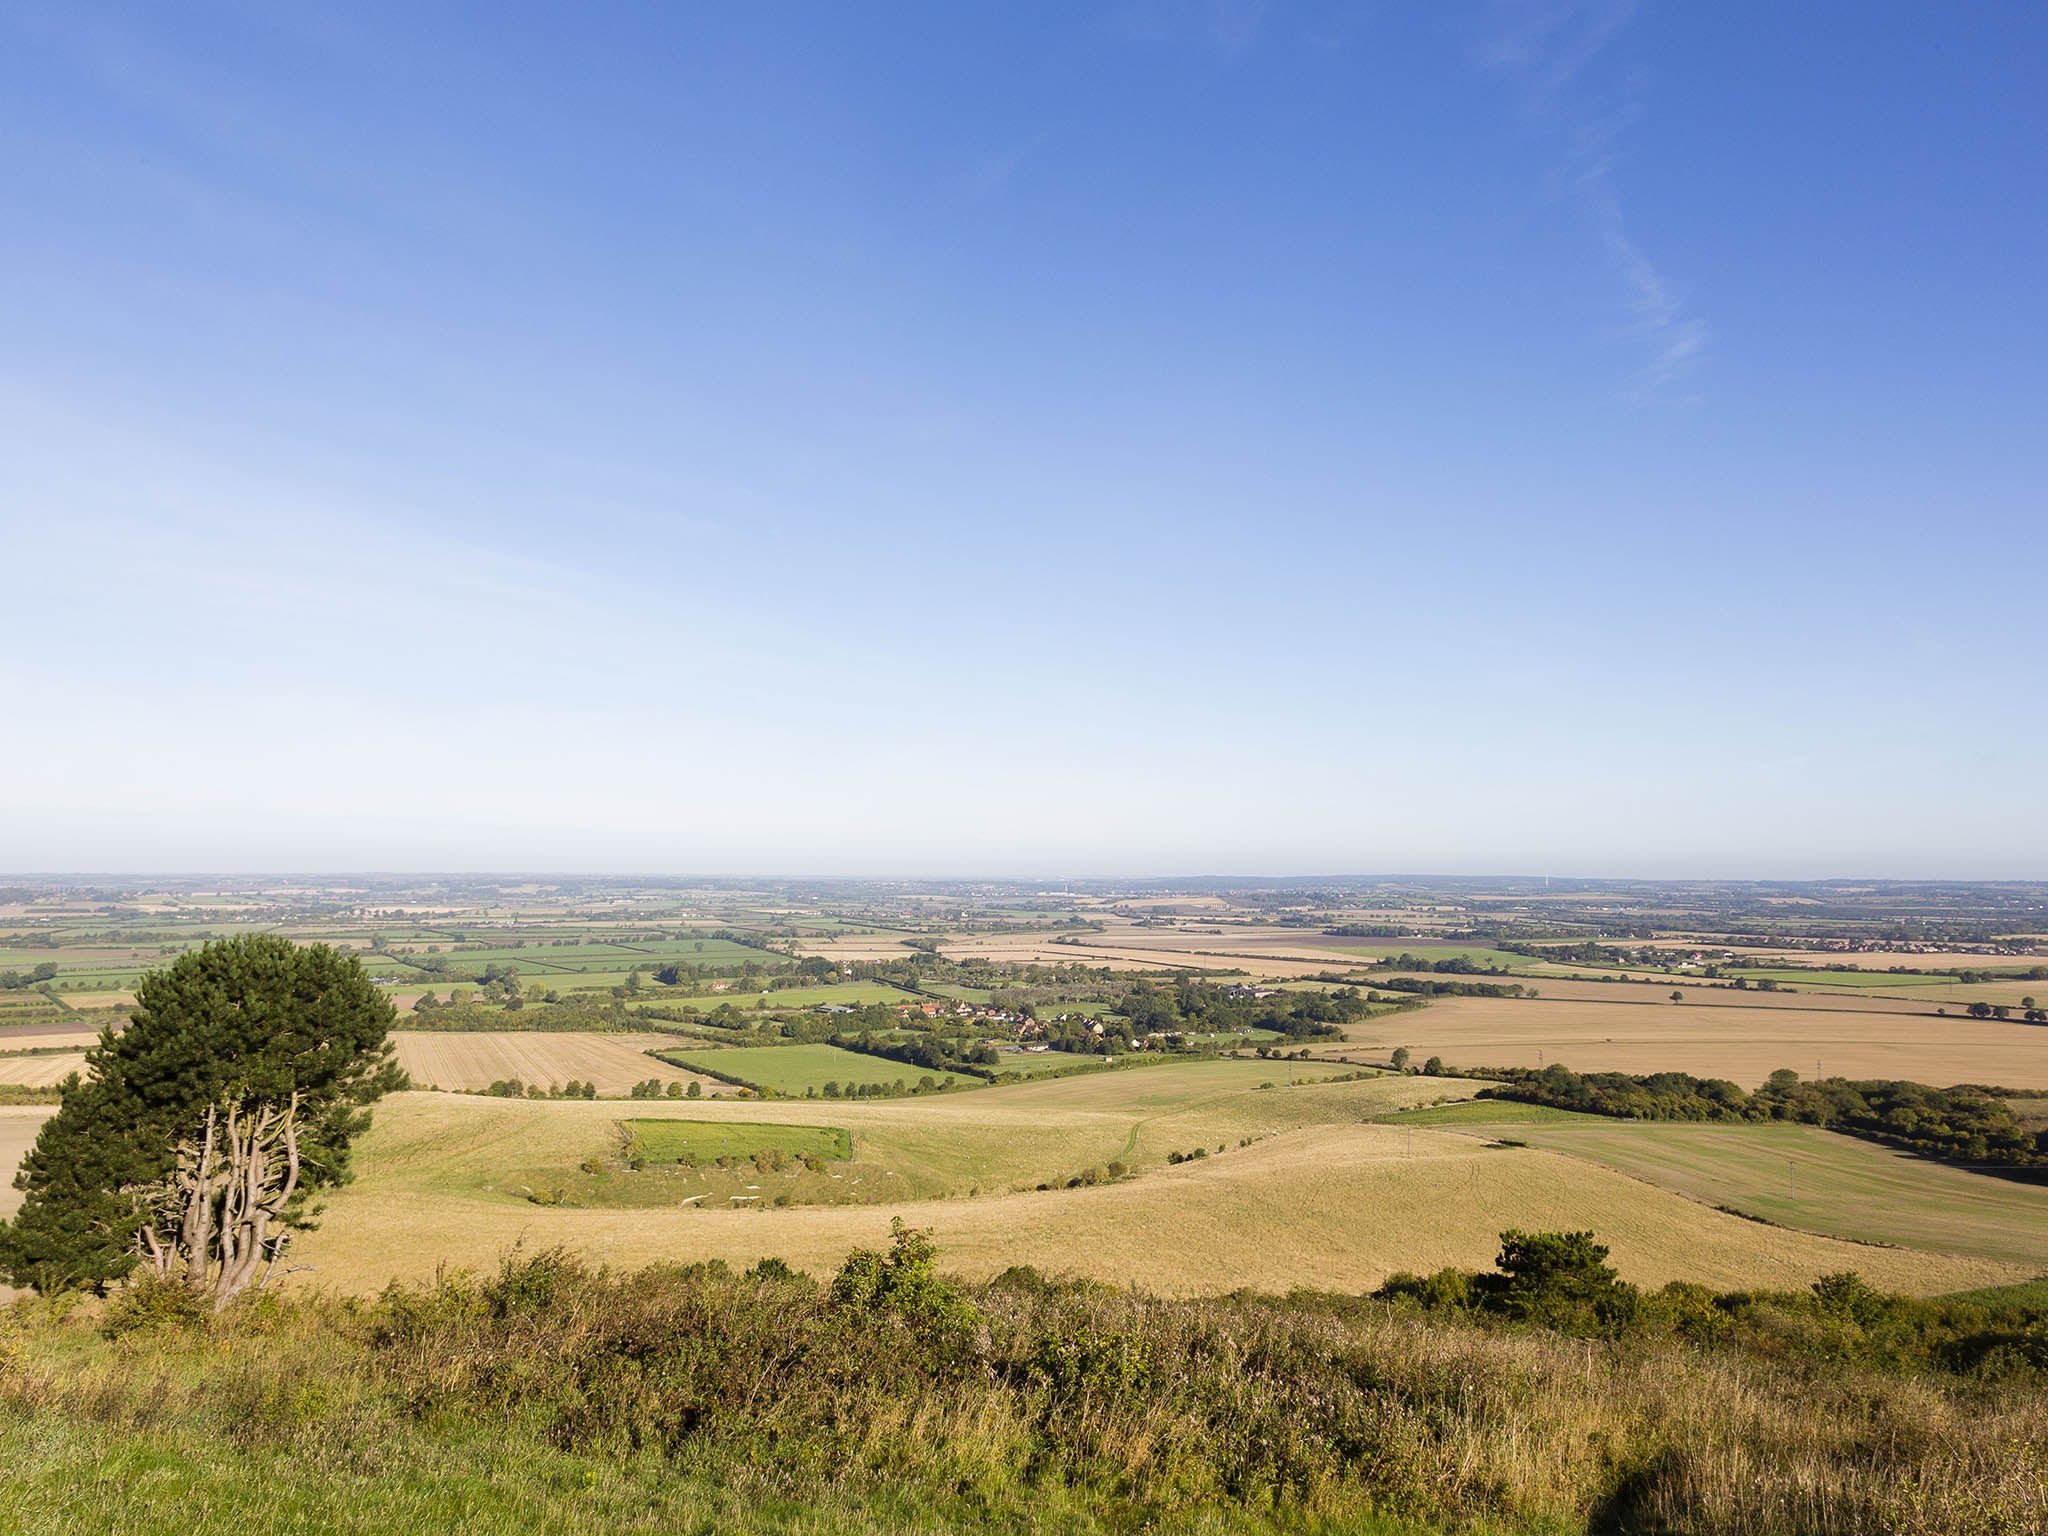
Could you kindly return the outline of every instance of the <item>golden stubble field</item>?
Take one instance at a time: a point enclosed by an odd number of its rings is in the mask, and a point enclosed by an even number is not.
[[[1172,1295],[1305,1286],[1362,1292],[1395,1270],[1489,1265],[1502,1228],[1592,1229],[1611,1245],[1622,1274],[1645,1285],[1682,1277],[1717,1286],[1802,1286],[1823,1273],[1855,1268],[1876,1284],[1924,1294],[2025,1278],[2029,1266],[1979,1257],[1863,1245],[1743,1220],[1593,1162],[1539,1149],[1498,1149],[1468,1134],[1362,1123],[1362,1116],[1440,1098],[1462,1086],[1413,1078],[1260,1090],[1247,1079],[1267,1064],[1221,1063],[1217,1078],[1168,1076],[1201,1069],[1159,1068],[874,1106],[796,1101],[636,1108],[638,1114],[841,1125],[853,1131],[858,1166],[875,1173],[899,1158],[927,1188],[953,1157],[955,1185],[983,1190],[881,1204],[738,1210],[537,1207],[504,1193],[501,1168],[608,1155],[620,1105],[505,1102],[405,1094],[385,1103],[359,1154],[357,1183],[335,1195],[321,1229],[301,1241],[299,1281],[353,1293],[430,1275],[439,1263],[488,1268],[513,1246],[563,1245],[615,1266],[713,1258],[741,1265],[772,1254],[819,1274],[833,1270],[852,1246],[884,1243],[892,1216],[935,1231],[948,1269],[981,1278],[1018,1262]],[[1086,1166],[1126,1147],[1138,1174],[1101,1187],[1014,1192],[999,1175]],[[1165,1152],[1203,1141],[1227,1152],[1168,1167]]]
[[[1552,997],[1548,985],[1539,999],[1437,998],[1425,1009],[1370,1019],[1347,1032],[1352,1042],[1372,1048],[1409,1047],[1418,1061],[1435,1054],[1458,1068],[1562,1064],[1579,1071],[1684,1072],[1757,1086],[1774,1070],[1787,1067],[1803,1076],[1905,1079],[1939,1086],[1979,1083],[2018,1088],[2048,1088],[2048,1028],[2021,1023],[1932,1016],[1924,1007],[1871,1005],[1858,998],[1731,1003],[1725,994],[1681,1003]]]
[[[84,1070],[84,1053],[66,1051],[31,1055],[0,1055],[0,1083],[38,1087],[53,1087],[73,1072]]]
[[[566,1032],[430,1032],[394,1031],[391,1035],[399,1063],[418,1085],[453,1090],[481,1090],[500,1080],[516,1078],[526,1085],[559,1086],[572,1080],[595,1083],[600,1094],[623,1095],[635,1084],[653,1077],[663,1083],[699,1081],[707,1092],[733,1090],[716,1080],[668,1065],[645,1054],[650,1049],[677,1047],[688,1043],[672,1035],[645,1032],[596,1033]]]
[[[13,1186],[14,1173],[21,1159],[31,1147],[44,1120],[55,1111],[53,1107],[0,1105],[0,1218],[9,1217],[19,1207],[22,1196]],[[0,1297],[6,1294],[5,1284],[0,1284]]]

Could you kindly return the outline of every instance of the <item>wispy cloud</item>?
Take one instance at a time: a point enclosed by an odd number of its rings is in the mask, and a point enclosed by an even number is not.
[[[1628,331],[1648,352],[1637,382],[1640,394],[1664,393],[1687,373],[1707,348],[1709,330],[1633,233],[1627,219],[1617,173],[1620,137],[1641,112],[1641,77],[1627,73],[1617,86],[1605,85],[1599,65],[1637,12],[1636,0],[1507,0],[1493,8],[1491,25],[1480,50],[1481,64],[1518,82],[1531,118],[1566,141],[1573,191],[1585,205],[1610,264],[1623,285],[1632,322]]]

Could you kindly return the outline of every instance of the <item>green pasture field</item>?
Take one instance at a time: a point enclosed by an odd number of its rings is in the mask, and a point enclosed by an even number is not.
[[[1060,1051],[1050,1051],[1039,1053],[999,1052],[999,1060],[993,1070],[1028,1077],[1069,1069],[1092,1067],[1097,1070],[1108,1070],[1102,1056]]]
[[[823,984],[809,987],[772,989],[766,993],[729,991],[708,996],[672,996],[669,989],[655,986],[652,999],[708,1013],[731,1000],[735,1006],[752,1009],[756,1000],[765,994],[770,1010],[805,1010],[833,1004],[864,1006],[872,1004],[915,1005],[919,1000],[918,996],[884,982],[856,981]]]
[[[774,959],[767,952],[728,940],[706,939],[702,940],[664,940],[657,943],[610,943],[580,942],[566,946],[537,941],[524,945],[458,950],[443,942],[437,955],[428,955],[426,943],[411,944],[385,952],[387,958],[437,960],[456,965],[512,964],[524,970],[529,966],[542,971],[626,971],[637,967],[648,973],[671,960],[695,964],[727,966]]]
[[[622,1122],[644,1157],[651,1162],[678,1162],[688,1156],[707,1163],[721,1156],[750,1159],[757,1150],[775,1150],[797,1158],[812,1156],[842,1161],[852,1158],[852,1137],[846,1129],[836,1127],[725,1121],[706,1121],[635,1117]]]
[[[778,1094],[801,1096],[813,1089],[821,1092],[829,1081],[842,1086],[902,1082],[912,1086],[926,1076],[952,1087],[982,1086],[981,1079],[954,1073],[934,1071],[821,1043],[778,1047],[743,1047],[706,1051],[683,1048],[658,1052],[659,1057],[677,1066],[738,1079],[752,1087],[769,1089]]]
[[[1470,1100],[1462,1102],[1412,1109],[1391,1116],[1385,1123],[1402,1126],[1431,1127],[1495,1126],[1553,1123],[1603,1123],[1603,1117],[1545,1106],[1511,1101]]]
[[[1974,1303],[1994,1307],[2048,1307],[2048,1276],[2036,1280],[1949,1294],[1941,1299],[1952,1302]]]
[[[2048,1187],[1961,1169],[1815,1128],[1774,1123],[1725,1125],[1664,1122],[1573,1124],[1504,1120],[1527,1145],[1586,1159],[1696,1199],[1778,1224],[1853,1240],[2002,1260],[2048,1270]]]

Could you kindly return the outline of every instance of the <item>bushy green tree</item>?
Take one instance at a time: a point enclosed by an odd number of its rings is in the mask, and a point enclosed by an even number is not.
[[[102,1290],[148,1256],[159,1275],[234,1292],[251,1282],[255,1260],[272,1263],[292,1227],[305,1223],[311,1193],[346,1179],[351,1141],[367,1124],[366,1105],[404,1082],[386,1038],[395,1010],[353,956],[267,934],[211,941],[141,979],[130,1025],[104,1033],[16,1175],[25,1200],[13,1222],[0,1226],[0,1264],[17,1283],[48,1290],[80,1285]]]
[[[1502,1233],[1496,1274],[1480,1277],[1478,1285],[1488,1304],[1510,1316],[1556,1323],[1618,1297],[1621,1290],[1616,1271],[1605,1263],[1609,1252],[1590,1231],[1531,1233],[1511,1229]]]

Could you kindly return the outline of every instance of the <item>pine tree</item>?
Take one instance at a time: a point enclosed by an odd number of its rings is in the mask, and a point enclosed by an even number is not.
[[[157,1275],[210,1291],[221,1304],[267,1275],[293,1230],[308,1223],[313,1192],[346,1181],[351,1141],[368,1125],[367,1104],[404,1083],[385,1035],[396,1013],[354,956],[268,934],[210,942],[142,978],[132,1021],[119,1035],[109,1029],[86,1058],[87,1075],[66,1081],[61,1108],[45,1125],[16,1178],[25,1200],[13,1222],[0,1225],[0,1266],[18,1283],[47,1291],[77,1286],[102,1290],[146,1260]]]

